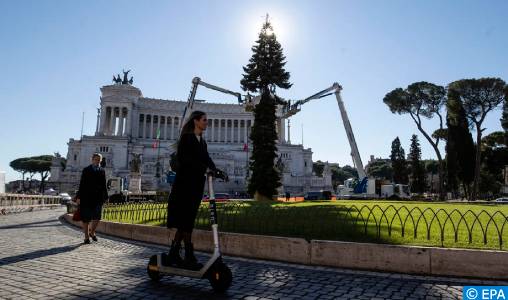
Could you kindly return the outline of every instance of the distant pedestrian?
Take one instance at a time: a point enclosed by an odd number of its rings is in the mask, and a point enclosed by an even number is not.
[[[99,166],[102,160],[102,155],[98,153],[94,153],[92,156],[92,164],[83,169],[80,182],[79,189],[76,195],[76,201],[80,208],[80,211],[83,229],[85,237],[84,242],[86,244],[90,244],[90,238],[97,242],[96,229],[101,219],[102,206],[108,197],[106,183],[106,178],[104,169]],[[92,223],[90,228],[88,223]]]
[[[288,192],[285,193],[286,199],[286,201],[289,202],[290,200],[290,193]]]

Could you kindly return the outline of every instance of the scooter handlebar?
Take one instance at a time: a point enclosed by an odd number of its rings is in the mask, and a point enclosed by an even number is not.
[[[226,182],[230,181],[229,180],[227,173],[219,169],[214,169],[216,170],[211,170],[207,172],[208,175],[216,178],[221,179]]]

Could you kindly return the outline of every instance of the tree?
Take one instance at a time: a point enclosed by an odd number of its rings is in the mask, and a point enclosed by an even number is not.
[[[434,175],[436,175],[439,171],[439,162],[435,160],[431,159],[432,160],[428,160],[424,161],[425,167],[426,172],[431,174],[430,187],[430,192],[433,193],[434,193],[433,187],[434,185]]]
[[[325,164],[322,161],[318,160],[317,162],[313,162],[313,171],[316,175],[321,177],[323,173]]]
[[[25,189],[25,175],[28,171],[27,169],[26,162],[27,158],[19,158],[10,162],[10,167],[17,172],[20,172],[22,175],[22,186],[23,192]]]
[[[41,177],[40,192],[44,192],[44,187],[45,181],[49,175],[50,173],[51,166],[53,157],[52,155],[42,155],[40,156],[32,157],[27,162],[32,170],[37,173],[39,173]]]
[[[410,161],[411,175],[411,191],[417,193],[422,194],[425,190],[425,167],[421,159],[421,150],[417,135],[413,134],[411,140],[410,151],[408,155],[408,160]]]
[[[482,147],[495,148],[506,147],[504,139],[504,133],[500,131],[495,131],[497,132],[493,132],[486,136],[482,138]]]
[[[352,167],[348,165],[346,165],[342,168],[336,165],[332,164],[330,168],[332,173],[332,185],[333,185],[335,189],[337,185],[341,185],[344,184],[344,181],[350,178],[357,178],[358,176],[357,171]]]
[[[482,160],[479,187],[480,194],[495,195],[499,194],[501,186],[503,185],[504,179],[503,174],[504,166],[508,164],[508,148],[504,143],[504,132],[498,131],[490,134],[482,138],[481,148],[482,150]]]
[[[39,173],[41,177],[41,181],[40,190],[42,193],[44,190],[44,183],[49,175],[53,156],[51,155],[40,155],[42,156],[27,157],[19,158],[14,160],[10,162],[10,166],[16,171],[21,172],[23,177],[23,190],[25,190],[24,179],[25,174],[29,173],[30,182],[29,183],[29,190],[31,187],[31,180],[34,174]]]
[[[471,199],[471,190],[470,185],[474,178],[475,158],[475,146],[469,128],[469,124],[460,98],[455,90],[448,89],[447,105],[447,124],[448,128],[447,132],[446,157],[447,167],[448,189],[456,193],[459,188],[459,181],[468,199]]]
[[[441,110],[445,102],[445,88],[428,82],[417,82],[408,86],[406,89],[398,88],[392,91],[385,96],[383,101],[390,109],[391,113],[404,114],[409,114],[417,126],[418,129],[431,145],[436,153],[440,165],[439,172],[440,199],[444,199],[445,194],[444,187],[444,163],[438,146],[441,139],[439,135],[433,138],[424,129],[422,123],[422,117],[429,119],[437,115],[439,119],[439,129],[443,129],[443,118],[441,114]]]
[[[358,178],[358,171],[354,167],[347,165],[346,164],[343,168],[342,166],[342,170],[347,173],[353,175],[345,179],[352,178],[350,177]]]
[[[243,67],[244,73],[241,82],[242,89],[245,91],[264,93],[263,92],[268,90],[273,94],[275,91],[276,86],[285,89],[289,89],[292,85],[289,81],[290,73],[285,71],[284,67],[286,63],[282,48],[276,37],[267,15],[267,19],[263,25],[256,44],[251,49],[253,54],[246,67]]]
[[[379,159],[369,164],[368,169],[368,175],[369,177],[373,177],[379,179],[383,179],[392,180],[393,176],[393,169],[391,163],[388,161]]]
[[[464,79],[453,82],[449,84],[448,89],[455,93],[460,100],[464,108],[465,114],[470,124],[474,125],[476,132],[476,144],[475,169],[471,199],[475,200],[477,196],[481,165],[481,146],[482,134],[485,129],[481,127],[488,113],[497,107],[506,100],[506,83],[502,80],[498,78],[481,78],[479,79]]]
[[[250,135],[253,145],[253,151],[250,163],[251,175],[248,188],[249,192],[254,195],[256,199],[271,199],[272,195],[276,194],[276,190],[280,185],[280,174],[274,166],[277,149],[275,142],[277,138],[275,127],[276,118],[275,113],[277,103],[282,103],[281,99],[275,95],[276,87],[287,89],[291,87],[289,80],[290,74],[283,69],[286,63],[282,47],[277,40],[267,16],[256,43],[252,48],[253,54],[244,70],[243,78],[241,84],[243,90],[261,94],[261,99],[254,109],[254,124]]]
[[[393,182],[400,184],[408,184],[408,176],[407,165],[405,157],[405,152],[401,145],[398,137],[392,141],[392,146],[390,158],[391,160],[393,172]]]
[[[280,185],[280,175],[273,162],[277,157],[277,148],[275,142],[277,137],[274,124],[276,119],[275,114],[275,104],[274,99],[270,96],[268,92],[263,93],[259,103],[254,109],[255,123],[251,131],[250,137],[253,143],[253,150],[250,163],[250,168],[252,172],[248,187],[248,192],[253,195],[259,200],[266,200],[271,199],[272,195],[276,194],[276,190]]]
[[[501,122],[501,124],[504,130],[505,139],[505,143],[508,147],[508,84],[505,88],[505,96],[503,106],[503,112]]]

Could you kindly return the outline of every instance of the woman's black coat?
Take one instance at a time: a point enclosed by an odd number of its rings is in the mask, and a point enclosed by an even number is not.
[[[182,135],[179,141],[177,152],[178,168],[168,203],[167,228],[177,228],[189,232],[193,229],[196,215],[203,195],[205,179],[205,173],[207,169],[215,170],[216,168],[207,151],[207,145],[202,137],[200,142],[194,133],[191,133]]]
[[[80,199],[80,205],[83,206],[94,207],[98,205],[102,205],[108,198],[108,194],[106,184],[106,178],[104,169],[99,167],[95,171],[92,165],[90,165],[83,169],[80,182],[79,189],[76,196]]]

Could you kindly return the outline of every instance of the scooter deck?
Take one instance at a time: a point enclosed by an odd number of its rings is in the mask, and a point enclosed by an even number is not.
[[[164,274],[168,274],[181,276],[197,278],[203,278],[205,272],[202,272],[202,270],[191,270],[182,268],[163,266],[152,266],[156,268],[157,268],[160,273]]]
[[[149,268],[152,271],[159,272],[163,274],[183,276],[197,278],[203,278],[210,267],[214,264],[217,259],[221,257],[220,252],[216,251],[203,267],[199,270],[191,270],[183,268],[168,266],[164,266],[162,263],[161,253],[157,255],[157,265],[150,265]]]

